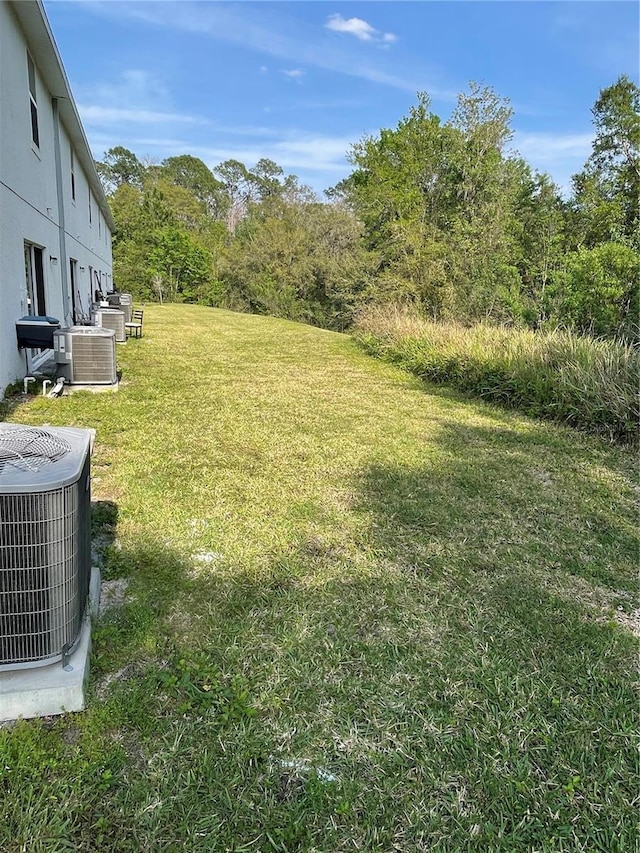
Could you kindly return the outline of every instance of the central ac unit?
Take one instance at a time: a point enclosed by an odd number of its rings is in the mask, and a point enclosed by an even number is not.
[[[63,376],[69,384],[107,385],[117,383],[115,335],[113,330],[97,326],[74,326],[54,333],[54,349],[59,375]]]
[[[118,308],[125,313],[125,322],[129,323],[131,320],[133,301],[132,295],[128,293],[116,292],[107,294],[107,300],[112,307]]]
[[[95,325],[105,328],[111,329],[115,332],[116,342],[126,342],[126,330],[125,326],[126,320],[126,315],[124,311],[118,308],[98,308],[92,314],[92,318]]]
[[[95,434],[93,430],[69,428],[39,428],[0,422],[0,670],[42,666],[64,658],[73,649],[81,630],[88,594],[91,568],[90,491],[90,456]]]

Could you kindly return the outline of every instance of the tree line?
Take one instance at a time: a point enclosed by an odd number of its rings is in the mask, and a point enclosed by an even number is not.
[[[160,163],[144,162],[124,147],[111,148],[97,165],[117,225],[114,241],[114,282],[137,298],[192,302],[289,318],[333,329],[347,329],[360,305],[407,303],[427,317],[471,324],[480,321],[533,327],[562,326],[597,335],[637,338],[640,270],[640,89],[623,75],[611,86],[602,90],[592,110],[595,134],[592,151],[582,171],[573,176],[571,197],[565,200],[551,178],[532,169],[510,146],[512,107],[491,89],[471,84],[446,123],[430,110],[429,97],[424,93],[397,126],[361,140],[350,150],[351,175],[319,197],[266,157],[250,168],[234,159],[210,168],[192,155],[169,157]]]

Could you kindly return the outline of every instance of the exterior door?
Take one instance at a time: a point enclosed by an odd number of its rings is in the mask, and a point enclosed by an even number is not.
[[[69,262],[70,266],[69,272],[71,273],[69,278],[72,300],[72,309],[73,323],[77,325],[81,313],[78,304],[78,299],[79,295],[77,291],[77,260],[71,258]]]
[[[25,269],[27,292],[28,315],[45,316],[46,312],[45,284],[44,279],[43,249],[33,244],[25,243]]]

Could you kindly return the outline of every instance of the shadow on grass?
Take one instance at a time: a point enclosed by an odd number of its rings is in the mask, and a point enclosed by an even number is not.
[[[574,576],[622,593],[623,598],[637,592],[637,556],[639,543],[632,500],[631,457],[623,457],[629,471],[608,467],[606,453],[596,443],[577,439],[573,447],[570,432],[539,435],[542,427],[468,426],[441,417],[437,459],[420,467],[374,464],[361,474],[358,484],[357,510],[371,516],[375,542],[392,558],[426,571],[486,572],[520,568]]]
[[[631,679],[633,638],[597,615],[565,582],[568,577],[622,591],[631,587],[624,567],[635,563],[635,544],[628,521],[618,511],[619,472],[605,479],[594,469],[605,464],[596,450],[569,455],[569,439],[546,443],[521,428],[463,426],[443,418],[437,455],[416,467],[376,462],[356,475],[350,512],[364,521],[357,539],[341,541],[339,532],[298,534],[284,551],[267,555],[258,568],[228,565],[223,559],[204,564],[164,543],[144,538],[117,548],[117,506],[106,504],[97,513],[114,537],[106,545],[105,578],[130,580],[124,605],[104,614],[96,631],[96,717],[105,719],[122,751],[112,760],[116,785],[101,793],[92,787],[92,815],[121,828],[110,849],[241,849],[257,840],[263,850],[347,849],[466,850],[590,849],[622,853],[632,841],[635,756],[630,735],[638,713]],[[285,763],[305,760],[336,772],[340,784],[326,791]]]
[[[116,540],[118,516],[118,505],[114,501],[106,500],[91,501],[91,524],[92,558],[94,564],[101,566],[104,562],[109,550]]]
[[[154,667],[158,656],[165,655],[163,621],[179,597],[184,593],[189,564],[185,557],[167,544],[142,535],[134,542],[123,545],[118,535],[118,505],[112,500],[92,501],[92,559],[101,571],[101,591],[100,612],[93,631],[93,640],[91,673],[94,686],[106,677],[108,684],[138,678],[148,666]],[[108,692],[99,690],[100,698],[104,699]]]

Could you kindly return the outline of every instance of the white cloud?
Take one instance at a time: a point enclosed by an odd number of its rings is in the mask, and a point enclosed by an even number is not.
[[[276,129],[249,125],[235,127],[212,124],[212,132],[206,134],[206,138],[215,138],[218,143],[214,146],[191,140],[186,136],[146,135],[144,129],[120,133],[119,129],[101,126],[88,128],[89,139],[94,151],[100,153],[118,143],[136,152],[149,151],[161,159],[176,153],[190,153],[213,165],[227,159],[237,159],[250,167],[263,157],[271,158],[284,168],[294,171],[300,169],[311,171],[347,172],[346,153],[362,134],[358,133],[335,136],[309,133],[293,128]]]
[[[514,136],[515,147],[527,159],[534,156],[548,161],[552,161],[569,157],[582,157],[586,159],[590,153],[593,139],[593,132],[558,134],[546,132],[516,132]]]
[[[148,71],[139,69],[127,69],[122,71],[116,79],[91,87],[91,99],[106,105],[129,108],[146,105],[156,105],[167,102],[169,98],[169,93],[164,81]]]
[[[105,152],[119,144],[136,153],[139,158],[156,164],[171,156],[189,154],[202,159],[211,169],[227,159],[237,159],[252,168],[261,158],[271,158],[288,173],[297,175],[301,183],[309,185],[319,194],[349,174],[351,169],[345,157],[351,147],[362,135],[361,131],[342,135],[311,134],[292,127],[277,130],[252,125],[232,127],[212,125],[213,132],[206,132],[206,141],[215,138],[215,145],[211,145],[202,139],[196,142],[186,134],[171,136],[128,125],[121,128],[114,126],[87,127],[88,138],[95,157],[101,160]]]
[[[288,162],[295,166],[318,170],[330,170],[345,171],[346,153],[356,139],[349,136],[342,136],[334,137],[323,135],[301,135],[278,141],[275,147],[280,156],[280,160],[276,157],[277,162]]]
[[[377,30],[364,20],[357,18],[344,19],[340,14],[334,14],[329,17],[325,26],[329,29],[337,32],[350,34],[363,41],[372,41],[377,32]]]
[[[122,123],[144,124],[179,123],[204,125],[210,123],[205,119],[200,117],[177,113],[112,107],[108,106],[79,104],[78,109],[83,123],[90,125],[106,125]]]
[[[199,116],[180,112],[173,108],[171,95],[163,80],[157,76],[145,70],[133,69],[125,69],[116,78],[97,84],[80,86],[77,91],[79,112],[84,123],[89,126],[98,127],[118,126],[124,124],[148,125],[157,124],[176,124],[205,125],[209,124],[208,120]]]
[[[296,79],[300,79],[306,73],[302,70],[298,69],[293,69],[289,70],[283,70],[282,73],[286,76],[290,78]]]
[[[386,44],[390,44],[397,41],[397,36],[392,33],[386,33],[382,34],[375,28],[365,20],[356,17],[345,19],[339,14],[333,14],[328,17],[325,27],[330,30],[340,33],[351,35],[362,41],[371,42],[382,42]]]
[[[324,135],[299,134],[292,131],[279,138],[263,141],[258,145],[236,144],[226,139],[221,145],[213,147],[203,146],[184,146],[182,151],[188,150],[212,166],[228,159],[237,159],[250,167],[260,159],[266,157],[272,159],[286,170],[297,174],[300,172],[331,173],[335,175],[347,174],[349,169],[345,156],[356,138],[348,136],[333,137]]]
[[[414,94],[418,91],[428,90],[433,98],[448,101],[455,101],[456,93],[442,88],[429,80],[427,69],[394,67],[393,74],[354,59],[353,53],[336,39],[328,38],[320,43],[316,42],[317,32],[281,12],[275,13],[271,3],[255,4],[250,17],[243,9],[243,3],[211,3],[182,1],[178,3],[137,2],[130,0],[125,3],[91,1],[85,5],[90,13],[117,18],[120,22],[124,17],[146,24],[205,35],[220,41],[237,44],[283,61],[310,66],[389,86]],[[374,31],[378,48],[388,48],[397,37],[393,34]]]
[[[593,140],[593,132],[573,133],[529,132],[515,131],[512,148],[514,152],[519,154],[536,170],[550,174],[554,181],[565,195],[569,194],[571,187],[571,177],[581,170],[590,153]]]

